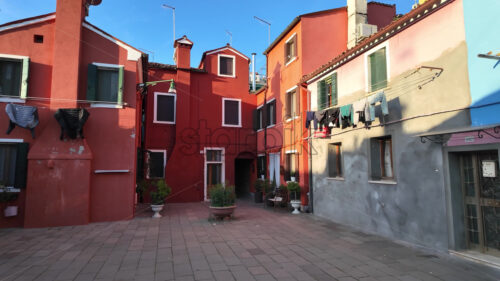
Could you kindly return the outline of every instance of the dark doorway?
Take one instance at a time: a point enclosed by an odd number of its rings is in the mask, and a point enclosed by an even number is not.
[[[250,198],[250,187],[251,169],[253,160],[247,159],[235,159],[235,190],[237,198]]]

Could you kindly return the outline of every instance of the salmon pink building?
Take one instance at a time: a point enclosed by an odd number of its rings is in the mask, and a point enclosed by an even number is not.
[[[0,25],[0,123],[3,127],[0,133],[0,190],[1,204],[0,227],[41,227],[86,224],[92,222],[131,219],[134,214],[136,151],[139,145],[140,132],[137,110],[141,105],[136,93],[136,84],[142,82],[143,53],[115,38],[85,20],[92,3],[97,4],[101,1],[67,0],[58,0],[55,13],[25,19]]]
[[[252,111],[255,107],[255,95],[251,95],[248,88],[249,66],[249,58],[229,45],[205,52],[198,67],[192,69],[190,51],[194,43],[185,36],[175,41],[175,66],[157,63],[149,63],[148,80],[155,85],[148,88],[145,104],[144,177],[148,180],[164,179],[172,189],[171,195],[167,198],[167,202],[194,202],[208,199],[208,190],[212,185],[220,183],[235,185],[238,197],[247,196],[251,190],[251,182],[255,177],[256,135],[252,128]],[[173,80],[158,83],[153,81]]]

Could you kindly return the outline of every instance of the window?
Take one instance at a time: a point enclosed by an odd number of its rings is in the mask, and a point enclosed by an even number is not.
[[[205,148],[205,199],[209,198],[208,197],[208,191],[212,185],[221,184],[224,182],[224,157],[222,148]]]
[[[223,98],[223,121],[222,125],[224,126],[241,127],[241,100],[237,99],[233,99]]]
[[[333,73],[332,75],[318,82],[317,105],[318,110],[322,110],[336,105],[338,104],[338,100],[337,73]]]
[[[288,119],[290,119],[295,117],[298,115],[297,100],[297,90],[295,89],[291,91],[289,91],[286,95],[286,114],[285,118]]]
[[[289,63],[290,62],[294,59],[296,58],[297,52],[297,38],[296,34],[293,34],[285,43],[285,64]]]
[[[25,57],[9,55],[0,55],[0,98],[26,98],[27,96],[28,81],[29,67],[29,58]]]
[[[170,93],[163,93],[155,92],[154,106],[154,123],[175,124],[176,116],[176,94]]]
[[[266,125],[268,127],[272,126],[276,124],[276,100],[272,100],[266,104],[265,115]]]
[[[123,101],[124,66],[97,63],[89,64],[88,70],[87,85],[87,100],[108,103],[116,103],[121,105]]]
[[[387,77],[388,71],[387,54],[387,45],[374,51],[367,55],[368,57],[367,61],[368,67],[368,87],[369,85],[368,91],[371,92],[387,87],[388,75]]]
[[[257,174],[258,178],[264,179],[266,174],[266,168],[265,170],[266,164],[266,159],[265,155],[261,155],[257,157]]]
[[[342,168],[341,146],[341,143],[331,143],[333,144],[328,144],[328,177],[333,178],[339,178],[343,177]]]
[[[392,140],[390,136],[385,136],[387,137],[373,138],[370,140],[371,148],[371,175],[374,180],[394,179],[393,170],[392,145]]]
[[[22,188],[26,187],[27,161],[27,156],[29,144],[27,143],[10,143],[8,144],[0,144],[0,181],[4,186],[9,187]]]
[[[225,55],[219,54],[218,57],[218,75],[220,76],[231,77],[235,77],[235,56]]]
[[[297,174],[297,156],[296,151],[288,151],[286,152],[285,161],[285,173],[284,178],[285,176],[285,181],[292,181],[291,177],[295,177],[295,181],[299,180],[296,178]]]
[[[253,111],[253,123],[254,131],[257,131],[263,129],[264,125],[263,106],[260,106],[260,107]]]
[[[166,150],[149,150],[148,153],[148,178],[150,179],[161,178],[165,178],[166,156]]]

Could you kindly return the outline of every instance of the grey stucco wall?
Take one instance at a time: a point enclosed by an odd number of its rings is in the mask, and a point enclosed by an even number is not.
[[[391,79],[390,88],[401,89],[388,97],[390,114],[385,118],[385,122],[404,120],[393,124],[369,129],[333,129],[331,138],[312,140],[312,165],[314,214],[367,232],[374,233],[390,238],[441,250],[448,250],[448,221],[442,145],[429,142],[423,144],[415,134],[436,130],[454,128],[470,125],[470,116],[467,110],[459,110],[446,113],[432,114],[441,111],[466,107],[470,104],[469,88],[467,75],[466,48],[464,43],[445,52],[437,60],[423,63],[423,65],[439,66],[445,68],[442,75],[419,90],[416,84],[405,84],[405,78],[411,71]],[[370,137],[392,136],[393,163],[395,179],[391,182],[373,182],[370,175]],[[343,179],[328,179],[328,164],[327,144],[342,142]],[[364,93],[359,92],[339,98],[339,104],[342,105],[364,97]],[[376,114],[380,114],[379,107]]]

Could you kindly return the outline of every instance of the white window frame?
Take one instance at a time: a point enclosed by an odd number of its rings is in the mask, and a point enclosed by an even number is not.
[[[260,120],[259,129],[256,131],[258,132],[262,131],[264,129],[263,116],[264,116],[263,111],[264,104],[261,105],[256,108],[259,113],[259,109],[260,111],[260,117],[259,115]]]
[[[177,98],[176,97],[176,93],[155,92],[154,92],[154,116],[153,123],[162,124],[175,124],[176,122],[176,102]],[[157,102],[158,96],[173,96],[174,98],[174,120],[172,121],[165,121],[157,120]]]
[[[207,187],[208,189],[207,182],[207,168],[208,164],[220,164],[222,165],[221,170],[221,183],[224,184],[225,182],[225,148],[223,147],[205,147],[204,150],[204,201],[208,201],[208,192]],[[207,161],[207,150],[217,150],[221,151],[221,160],[219,161]]]
[[[287,45],[289,41],[293,40],[295,36],[296,37],[297,36],[296,33],[293,33],[285,42],[285,53],[286,51],[286,45]],[[292,58],[287,62],[285,62],[285,67],[289,65],[291,63],[297,59],[297,54],[296,52],[293,58]],[[295,48],[297,51],[298,53],[298,46],[295,46]],[[298,41],[297,39],[295,43],[298,45]]]
[[[26,103],[26,100],[27,99],[19,97],[0,97],[0,102],[13,103]],[[7,59],[12,59],[21,60],[21,62],[25,59],[29,59],[29,57],[28,56],[24,56],[7,54],[0,54],[0,59],[4,58]],[[21,85],[20,91],[23,92],[23,85]],[[23,84],[23,81],[20,82]],[[21,76],[23,75],[21,72]],[[21,71],[22,73],[22,68]]]
[[[150,178],[149,168],[149,164],[148,163],[148,168],[146,172],[146,178],[149,179],[165,179],[166,177],[166,170],[165,172],[167,157],[167,150],[157,149],[147,149],[148,152],[162,152],[164,156],[163,163],[163,177],[161,178]],[[148,160],[149,162],[149,159]]]
[[[241,116],[242,116],[241,111],[241,99],[227,98],[222,98],[222,126],[225,127],[242,127],[242,123]],[[226,100],[231,101],[237,101],[238,103],[238,125],[230,124],[225,124],[225,102]]]
[[[266,110],[267,108],[267,104],[274,102],[276,99],[277,98],[274,98],[270,99],[270,100],[266,102]],[[267,128],[271,128],[275,126],[276,124],[276,120],[272,120],[275,122],[272,124],[265,127]],[[274,109],[275,113],[274,115],[277,115],[276,108],[276,102],[275,105]],[[269,116],[266,117],[269,118]]]
[[[112,103],[114,102],[105,102],[98,101],[90,103],[90,107],[93,108],[116,108],[120,109],[123,108],[123,104],[119,104],[118,102]],[[95,65],[98,69],[99,71],[99,68],[114,68],[118,70],[123,67],[124,69],[124,65],[109,64],[105,63],[92,62],[92,65]],[[125,78],[125,68],[124,70],[124,73],[123,82]],[[125,91],[123,91],[123,95],[125,95]]]
[[[296,106],[295,111],[295,116],[289,116],[291,117],[285,120],[287,122],[289,122],[295,119],[299,118],[299,112],[298,108],[299,106],[297,100],[295,100],[295,104]],[[297,99],[298,90],[297,92],[298,86],[296,85],[286,91],[286,95],[290,94],[291,92],[295,91],[295,99]],[[287,104],[286,106],[288,106]]]
[[[218,76],[225,77],[235,78],[236,74],[235,70],[236,58],[234,55],[218,54],[217,60],[218,72]],[[220,61],[221,57],[232,58],[233,62],[233,68],[232,75],[222,74],[221,75],[220,68]]]
[[[387,80],[387,88],[389,85],[391,73],[390,70],[390,54],[389,41],[385,41],[379,45],[366,52],[365,52],[364,56],[365,76],[365,89],[366,93],[370,94],[372,93],[371,88],[370,74],[369,56],[375,52],[383,48],[387,49],[386,50],[386,58]],[[383,90],[384,89],[381,89],[377,90],[372,92],[378,92]]]

